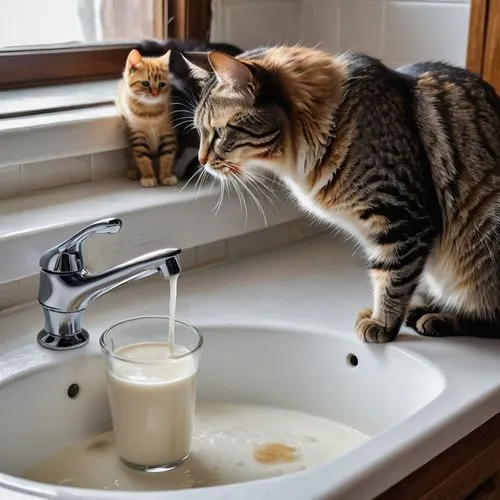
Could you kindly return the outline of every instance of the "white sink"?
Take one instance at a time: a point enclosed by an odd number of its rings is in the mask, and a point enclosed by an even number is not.
[[[372,437],[360,446],[322,466],[286,476],[223,487],[140,494],[139,499],[194,500],[318,500],[371,500],[446,449],[500,411],[500,340],[461,338],[430,339],[403,331],[394,344],[368,345],[360,344],[352,330],[357,311],[371,303],[370,288],[365,271],[352,255],[352,246],[324,237],[247,259],[185,273],[179,283],[178,318],[200,327],[205,337],[199,381],[200,402],[221,401],[275,405],[333,418]],[[169,292],[161,279],[112,292],[96,301],[85,315],[85,324],[92,336],[89,345],[73,352],[55,353],[37,346],[36,335],[43,321],[39,305],[0,316],[0,500],[35,498],[138,500],[137,493],[86,491],[40,484],[13,477],[56,450],[82,438],[111,428],[103,381],[101,355],[96,342],[100,332],[125,316],[166,314]],[[81,385],[79,397],[70,401],[66,391],[72,382]],[[356,354],[359,364],[354,368],[347,362],[349,354]]]
[[[199,403],[224,402],[270,405],[304,412],[333,419],[372,437],[388,432],[424,408],[442,393],[446,385],[445,379],[438,369],[424,359],[403,352],[396,344],[380,349],[358,343],[354,335],[294,327],[278,327],[213,325],[209,326],[198,325],[204,335],[205,341],[198,381]],[[94,340],[90,346],[71,352],[55,353],[36,347],[3,360],[0,383],[0,485],[21,492],[30,492],[58,498],[79,498],[82,490],[66,487],[44,485],[15,477],[40,460],[76,441],[109,430],[111,426],[101,355]],[[316,498],[312,492],[325,493],[331,486],[318,485],[316,475],[322,469],[327,470],[333,486],[342,461],[369,445],[371,441],[321,467],[278,478],[226,486],[179,491],[140,493],[140,499],[173,499],[196,498],[205,499]],[[91,498],[114,499],[138,498],[136,493],[85,490]],[[79,384],[79,396],[71,400],[67,393],[70,384]]]

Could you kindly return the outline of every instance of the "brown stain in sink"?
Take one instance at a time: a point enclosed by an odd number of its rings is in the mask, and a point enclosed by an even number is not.
[[[276,464],[289,463],[295,461],[297,458],[297,448],[278,443],[264,443],[256,448],[254,452],[254,459],[258,462],[268,464]]]

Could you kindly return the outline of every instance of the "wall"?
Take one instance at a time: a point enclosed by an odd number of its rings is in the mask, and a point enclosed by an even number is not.
[[[271,44],[282,43],[295,43],[300,39],[301,23],[301,0],[213,0],[212,38],[214,41],[221,40],[234,43],[245,49]]]
[[[245,48],[279,42],[296,43],[300,41],[308,45],[315,45],[332,52],[343,52],[349,50],[361,51],[380,58],[392,67],[426,59],[438,59],[461,65],[465,65],[469,11],[469,0],[252,0],[214,0],[214,14],[212,38],[236,43]]]

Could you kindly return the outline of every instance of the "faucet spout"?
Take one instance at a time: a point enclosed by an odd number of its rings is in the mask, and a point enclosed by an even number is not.
[[[130,281],[141,279],[159,272],[164,278],[179,274],[182,270],[179,259],[180,249],[173,248],[160,250],[148,253],[96,274],[90,274],[84,267],[80,249],[78,247],[78,258],[74,259],[69,255],[66,244],[64,258],[53,255],[54,249],[50,250],[51,254],[50,259],[42,258],[41,262],[60,262],[73,261],[80,264],[69,266],[59,265],[41,269],[38,300],[43,310],[45,319],[44,329],[38,333],[38,342],[44,347],[57,350],[79,347],[88,342],[89,334],[82,326],[82,317],[89,304],[100,296]],[[112,223],[114,227],[121,226],[121,220],[114,218],[94,223],[101,233],[106,225]],[[79,233],[92,234],[92,225]]]
[[[50,299],[44,303],[47,307],[64,312],[74,312],[86,309],[91,302],[100,296],[105,294],[121,285],[131,281],[145,278],[158,272],[165,278],[180,273],[181,267],[177,255],[181,253],[180,249],[166,249],[152,252],[130,260],[98,274],[90,274],[85,270],[70,276],[61,276],[62,292],[58,297],[53,292]]]

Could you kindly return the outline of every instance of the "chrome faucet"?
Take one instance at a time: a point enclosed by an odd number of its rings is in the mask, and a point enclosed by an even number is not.
[[[49,349],[58,350],[73,349],[85,345],[89,339],[89,335],[82,325],[82,317],[89,304],[98,297],[127,282],[144,278],[158,272],[165,278],[180,273],[181,267],[179,259],[180,249],[163,249],[145,254],[98,274],[91,274],[86,270],[82,253],[82,245],[89,236],[98,233],[114,234],[122,228],[122,221],[118,218],[108,218],[91,224],[62,243],[45,252],[40,259],[40,279],[38,300],[43,310],[45,319],[44,329],[39,332],[37,338],[40,345]]]

